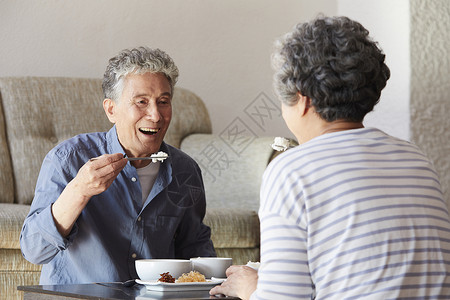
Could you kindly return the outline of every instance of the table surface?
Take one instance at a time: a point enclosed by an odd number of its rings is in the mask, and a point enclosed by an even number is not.
[[[202,291],[186,291],[170,292],[150,291],[143,285],[137,284],[131,287],[126,287],[120,283],[93,283],[90,284],[49,285],[18,286],[17,289],[24,292],[24,299],[36,299],[39,294],[41,299],[51,299],[47,296],[52,296],[53,299],[68,297],[82,299],[111,299],[134,300],[143,299],[141,300],[156,299],[218,299],[237,300],[240,298],[220,296],[210,296],[208,290]],[[46,297],[41,297],[45,295]]]

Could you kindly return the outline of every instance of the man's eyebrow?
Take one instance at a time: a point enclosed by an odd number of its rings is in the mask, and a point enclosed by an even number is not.
[[[140,94],[137,94],[132,97],[133,99],[135,98],[148,97],[148,94],[144,93]],[[157,97],[161,97],[166,96],[170,97],[173,95],[169,92],[165,92],[161,94]]]
[[[166,93],[163,93],[159,96],[161,97],[162,96],[166,96],[170,97],[173,95],[169,92],[164,92]]]

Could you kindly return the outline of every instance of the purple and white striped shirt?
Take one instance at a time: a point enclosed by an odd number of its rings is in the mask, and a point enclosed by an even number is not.
[[[407,142],[390,136],[374,128],[364,128],[322,135],[277,157],[269,166],[264,174],[261,189],[261,204],[259,214],[261,222],[261,263],[257,289],[251,299],[450,299],[450,218],[437,175],[431,163],[417,147]]]

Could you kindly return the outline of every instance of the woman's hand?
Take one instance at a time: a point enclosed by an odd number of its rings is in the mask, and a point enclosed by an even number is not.
[[[248,300],[253,292],[255,291],[257,286],[258,274],[256,270],[250,267],[246,266],[239,265],[235,265],[228,268],[226,272],[227,280],[220,285],[215,287],[210,290],[210,295],[223,294],[227,296],[232,296],[241,298],[243,300]]]

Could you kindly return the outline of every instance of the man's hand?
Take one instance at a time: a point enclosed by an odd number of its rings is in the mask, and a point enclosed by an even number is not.
[[[76,177],[69,183],[73,192],[88,199],[95,195],[102,193],[110,186],[117,176],[127,163],[127,161],[120,152],[115,154],[107,154],[91,159],[84,165],[80,169]]]
[[[257,285],[258,275],[257,271],[252,268],[245,266],[234,265],[228,268],[226,272],[227,276],[227,280],[220,285],[215,287],[210,290],[210,295],[223,294],[227,296],[232,296],[241,298],[243,300],[248,300],[253,292],[256,290]]]
[[[121,153],[114,154],[106,154],[88,161],[81,167],[76,176],[64,189],[60,196],[52,206],[52,212],[55,223],[62,236],[65,237],[69,234],[76,220],[92,196],[102,193],[110,186],[117,176],[127,163],[127,159],[125,159]]]

